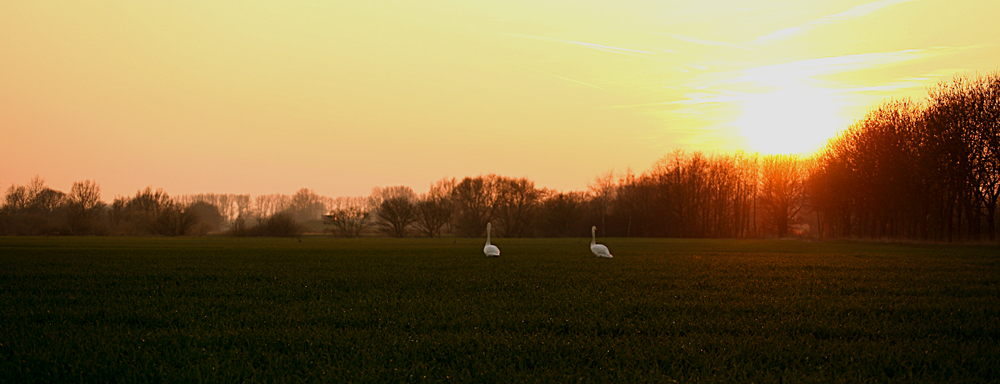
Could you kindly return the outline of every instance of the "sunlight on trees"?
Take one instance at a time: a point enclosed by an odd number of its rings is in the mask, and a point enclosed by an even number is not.
[[[997,241],[1000,194],[1000,71],[984,76],[957,76],[930,89],[926,103],[906,99],[883,102],[831,140],[811,157],[738,152],[731,154],[675,151],[661,158],[642,174],[608,172],[597,175],[585,191],[562,192],[536,187],[532,180],[491,174],[438,180],[422,196],[405,186],[375,187],[369,196],[329,198],[304,187],[292,195],[201,194],[172,197],[162,190],[148,187],[129,197],[117,197],[109,204],[102,202],[100,185],[91,179],[73,183],[68,194],[47,187],[41,177],[35,176],[25,185],[9,185],[0,205],[0,235],[140,235],[179,236],[221,233],[237,236],[295,236],[323,231],[341,237],[377,236],[435,236],[483,237],[487,222],[492,222],[497,237],[586,237],[590,226],[599,225],[602,237],[704,237],[735,238],[800,236],[821,237],[898,238],[943,241]]]

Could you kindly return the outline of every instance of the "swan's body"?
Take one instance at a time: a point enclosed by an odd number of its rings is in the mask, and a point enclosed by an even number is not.
[[[609,249],[605,245],[596,243],[596,226],[592,226],[592,241],[590,245],[591,251],[598,257],[607,258],[611,258],[613,257],[610,253]]]
[[[486,244],[484,248],[484,252],[487,257],[497,257],[500,255],[500,251],[498,247],[490,243],[491,225],[489,222],[487,225],[487,240]]]

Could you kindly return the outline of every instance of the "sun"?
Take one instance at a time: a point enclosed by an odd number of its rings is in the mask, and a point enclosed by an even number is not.
[[[794,87],[767,93],[747,94],[742,104],[742,114],[734,123],[748,144],[750,150],[766,154],[810,154],[821,148],[829,138],[846,127],[847,122],[842,116],[844,102],[839,100],[833,90],[810,87]]]

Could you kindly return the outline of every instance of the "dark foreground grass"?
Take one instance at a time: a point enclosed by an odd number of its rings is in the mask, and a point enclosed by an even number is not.
[[[615,259],[594,258],[584,239],[497,240],[504,256],[485,259],[480,239],[390,240],[180,238],[0,238],[0,382],[398,382],[423,381],[494,382],[667,382],[709,381],[768,382],[987,382],[1000,380],[1000,247],[716,240],[607,240]]]

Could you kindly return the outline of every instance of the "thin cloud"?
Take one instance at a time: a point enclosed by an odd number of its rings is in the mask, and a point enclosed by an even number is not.
[[[742,75],[736,76],[725,82],[731,83],[752,82],[763,84],[769,84],[786,81],[795,81],[818,76],[873,69],[915,60],[923,59],[947,53],[947,49],[942,48],[938,49],[915,49],[890,52],[882,52],[846,55],[808,59],[779,64],[756,67],[744,70]]]
[[[612,109],[620,109],[635,108],[639,108],[655,106],[661,106],[667,104],[671,102],[653,102],[649,103],[632,104],[624,105],[612,105],[605,108]]]
[[[725,47],[750,51],[755,51],[752,48],[739,44],[723,42],[699,38],[692,36],[677,34],[670,34],[664,33],[663,35],[685,42],[700,45]]]
[[[887,91],[911,88],[921,83],[913,79],[901,79],[891,83],[865,87],[853,87],[847,84],[818,80],[819,77],[881,68],[952,53],[971,47],[953,48],[940,47],[932,49],[907,50],[835,56],[800,60],[777,64],[755,67],[737,71],[719,72],[706,74],[699,80],[682,84],[677,88],[689,90],[679,94],[677,99],[668,101],[627,105],[617,105],[610,108],[632,108],[655,107],[669,108],[670,113],[692,115],[708,115],[708,110],[722,106],[738,105],[745,102],[748,98],[771,91],[763,90],[776,87],[782,89],[810,88],[815,87],[828,89],[832,96],[840,97],[847,94],[869,91]]]
[[[610,46],[592,43],[570,40],[539,36],[528,35],[512,33],[501,33],[501,34],[513,37],[531,39],[568,44],[577,45],[606,52],[625,54],[629,53],[652,54],[651,52],[639,50]]]
[[[716,104],[723,104],[743,101],[743,93],[730,91],[722,91],[724,92],[715,93],[697,92],[684,94],[685,99],[661,103],[665,105],[693,105]]]
[[[604,88],[591,84],[581,81],[554,74],[535,68],[525,65],[509,61],[508,63],[528,69],[536,71],[559,79],[578,84],[597,89],[601,90],[605,90]]]
[[[861,17],[891,6],[920,0],[881,0],[856,6],[851,8],[846,11],[812,20],[804,24],[779,30],[764,36],[758,38],[752,42],[757,44],[766,43],[775,40],[788,38],[822,26],[830,25]]]
[[[878,91],[894,91],[907,89],[926,88],[929,84],[933,84],[931,80],[945,80],[957,73],[961,73],[963,70],[959,68],[949,68],[928,73],[912,77],[906,77],[894,82],[877,85],[851,88],[848,91],[856,93]]]

